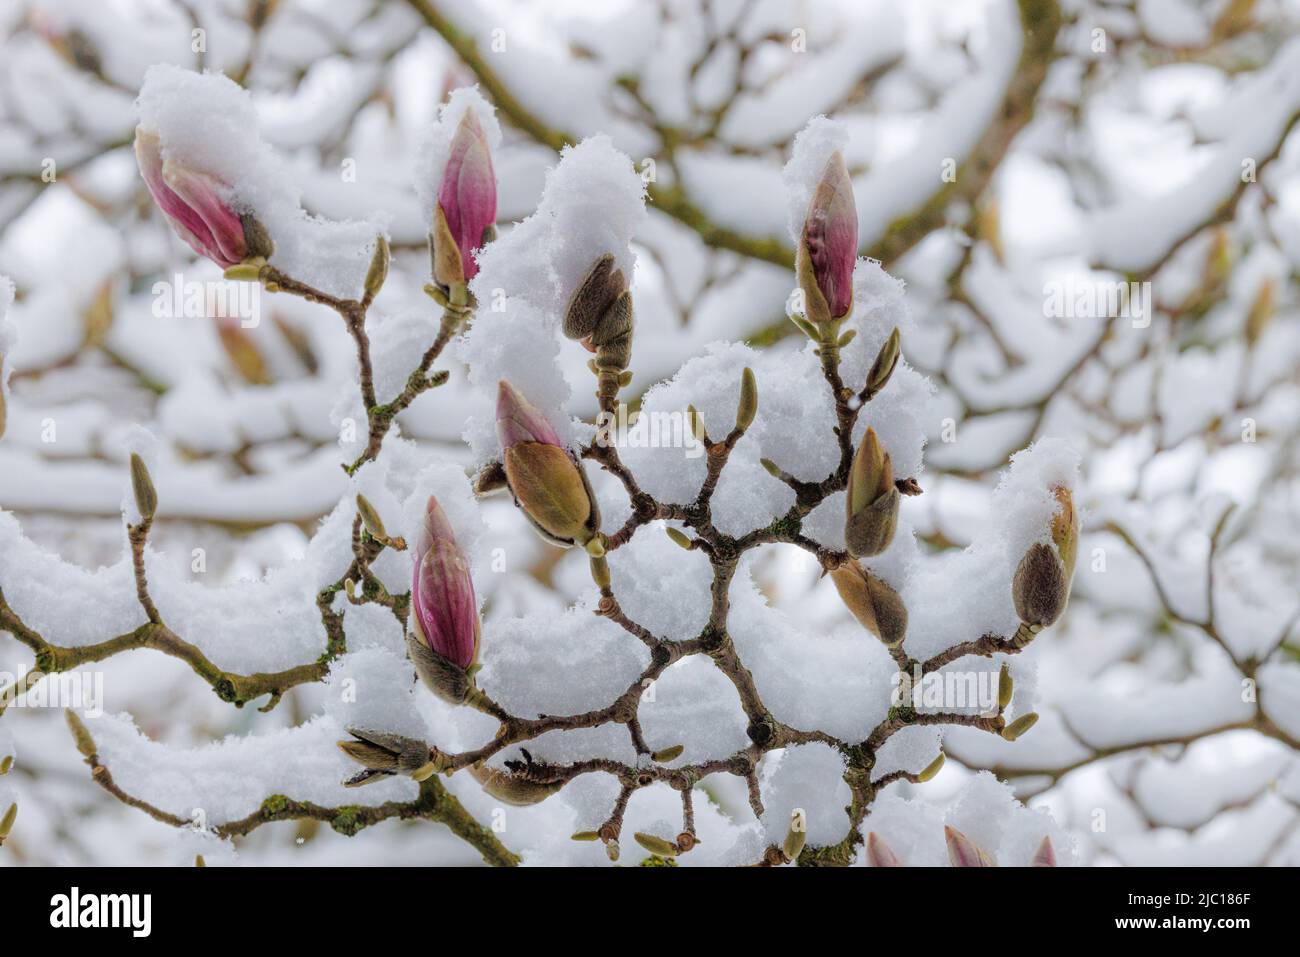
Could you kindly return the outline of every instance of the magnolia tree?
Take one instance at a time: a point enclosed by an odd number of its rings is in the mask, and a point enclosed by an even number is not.
[[[8,22],[1,264],[17,286],[0,338],[8,426],[0,455],[0,621],[11,653],[0,658],[1,855],[18,861],[341,862],[824,864],[1290,863],[1300,851],[1300,667],[1296,662],[1297,340],[1290,281],[1297,259],[1293,127],[1300,110],[1294,11],[1283,4],[997,2],[917,5],[635,4],[597,20],[430,0],[316,6],[284,0],[233,14],[213,3],[144,14],[129,29],[74,4],[35,3]]]

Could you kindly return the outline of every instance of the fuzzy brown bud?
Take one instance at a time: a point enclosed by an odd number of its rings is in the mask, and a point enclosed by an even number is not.
[[[843,602],[861,624],[888,647],[897,647],[905,639],[908,619],[907,609],[898,593],[885,582],[864,569],[855,561],[849,561],[830,572],[831,578]]]
[[[141,456],[133,452],[130,457],[130,473],[133,493],[137,509],[143,521],[151,521],[155,514],[158,502],[157,495],[147,467]]]
[[[563,787],[564,782],[535,782],[513,773],[484,765],[470,766],[469,773],[483,788],[488,794],[507,804],[514,806],[529,806],[539,803],[558,791]]]
[[[348,731],[355,740],[337,742],[340,749],[355,761],[363,765],[363,770],[344,782],[347,787],[355,787],[370,783],[382,777],[396,775],[410,776],[416,780],[423,780],[432,775],[435,769],[428,746],[424,742],[394,734],[350,727]]]
[[[901,496],[894,484],[892,464],[889,455],[883,452],[874,429],[868,428],[854,458],[847,483],[845,539],[849,553],[855,557],[870,557],[879,554],[887,549],[894,535]]]

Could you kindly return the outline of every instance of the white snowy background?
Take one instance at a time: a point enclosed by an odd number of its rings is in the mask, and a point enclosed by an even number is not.
[[[872,567],[902,592],[911,613],[907,651],[920,658],[987,631],[1014,631],[1009,576],[1051,509],[1047,486],[1068,479],[1084,524],[1073,596],[1064,618],[1013,660],[1017,712],[1038,710],[1039,725],[1013,744],[971,729],[909,728],[884,749],[875,776],[949,757],[934,781],[890,785],[865,821],[909,864],[944,863],[943,824],[959,828],[1005,864],[1023,864],[1048,834],[1064,864],[1300,864],[1300,331],[1294,278],[1300,262],[1300,4],[1294,0],[1023,0],[578,2],[15,0],[0,12],[0,222],[0,380],[8,416],[0,448],[0,590],[28,625],[62,645],[88,645],[140,625],[122,522],[130,451],[148,457],[161,502],[147,569],[166,622],[221,666],[247,673],[314,661],[325,644],[314,596],[346,567],[354,491],[365,491],[397,534],[412,534],[427,495],[439,495],[471,560],[484,616],[482,685],[522,714],[577,712],[609,702],[646,666],[645,647],[597,616],[585,558],[543,545],[508,502],[472,503],[467,471],[493,454],[490,406],[500,376],[576,420],[555,423],[578,438],[595,410],[587,352],[557,336],[558,307],[594,246],[621,243],[637,309],[632,388],[649,412],[697,406],[712,435],[729,428],[741,368],[757,373],[761,410],[720,483],[715,519],[725,533],[765,525],[794,498],[758,464],[763,456],[810,480],[834,467],[830,400],[807,345],[785,316],[805,174],[793,138],[818,113],[841,122],[867,260],[858,263],[845,380],[860,381],[892,326],[902,329],[904,362],[869,416],[900,477],[915,476],[925,493],[904,501],[898,543]],[[405,411],[379,462],[348,481],[338,424],[361,413],[352,343],[331,311],[287,296],[262,296],[259,326],[221,336],[216,318],[157,318],[155,282],[221,278],[172,233],[147,197],[129,144],[142,112],[222,169],[268,217],[290,271],[344,295],[358,286],[376,232],[388,231],[395,263],[370,318],[380,395],[394,393],[435,330],[426,243],[430,129],[449,90],[476,83],[498,110],[499,241],[485,253],[475,292],[508,294],[441,363],[452,379]],[[120,786],[184,817],[199,808],[213,824],[249,814],[272,792],[327,804],[412,798],[408,780],[343,790],[353,767],[332,743],[358,720],[465,750],[491,737],[492,719],[445,706],[411,683],[398,626],[383,608],[347,608],[348,650],[324,684],[297,687],[269,714],[225,704],[183,662],[146,650],[100,662],[108,716],[87,722]],[[478,854],[434,822],[384,823],[347,839],[313,823],[267,825],[231,847],[152,821],[94,786],[57,709],[11,708],[0,717],[1,811],[17,800],[20,814],[0,864],[214,863],[271,864],[471,864]],[[747,555],[731,591],[735,647],[779,720],[859,740],[885,716],[891,660],[849,616],[810,553],[774,545]],[[712,775],[695,805],[701,845],[682,864],[749,863],[784,835],[792,807],[808,808],[810,844],[838,842],[846,826],[840,756],[812,743],[768,755],[760,769],[767,814],[755,821],[741,779]],[[692,637],[708,615],[707,562],[650,527],[612,557],[614,587],[627,614],[657,634]],[[699,655],[670,668],[641,717],[651,747],[685,744],[684,763],[728,755],[747,742],[732,684]],[[606,775],[584,775],[541,806],[508,810],[500,839],[529,863],[602,864],[602,847],[568,840],[607,817],[618,788]],[[1044,316],[1049,287],[1149,281],[1156,313],[1149,320]],[[651,493],[679,501],[699,487],[704,461],[630,448],[623,457]],[[635,758],[623,727],[548,734],[528,745],[538,759]],[[680,796],[659,784],[634,796],[624,830],[676,834]],[[157,94],[135,105],[149,67],[161,63],[235,76],[252,96],[175,71],[154,72]],[[804,525],[812,538],[836,546],[844,500],[834,495]],[[622,488],[590,467],[609,531],[629,514]],[[460,773],[447,786],[485,823],[499,804]],[[1061,28],[1044,52],[1020,19],[1056,10]],[[0,673],[30,668],[30,652],[0,632]],[[386,554],[375,571],[404,591],[408,559]],[[655,174],[643,212],[637,173]]]

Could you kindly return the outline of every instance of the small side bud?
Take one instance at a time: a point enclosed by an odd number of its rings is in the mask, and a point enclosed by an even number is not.
[[[130,471],[133,493],[136,505],[143,521],[151,521],[155,515],[158,501],[156,491],[146,464],[139,454],[133,452],[130,457]]]
[[[202,854],[195,854],[194,867],[199,868],[206,867],[206,863],[204,858]]]
[[[998,705],[1000,710],[1007,708],[1011,702],[1013,695],[1014,683],[1009,670],[1009,666],[1004,662],[1001,667],[999,676]]]
[[[610,588],[611,584],[611,576],[608,561],[604,556],[592,556],[589,560],[592,578],[597,587],[603,590]]]
[[[223,277],[228,280],[237,281],[258,281],[266,264],[262,261],[249,260],[230,266],[224,270]]]
[[[651,853],[663,857],[674,858],[680,853],[679,848],[673,843],[654,835],[642,832],[635,832],[634,838],[638,844]]]
[[[364,294],[367,300],[371,300],[378,294],[388,275],[390,260],[390,247],[386,236],[380,235],[376,241],[376,247],[365,278],[363,288]]]
[[[0,776],[3,776],[9,773],[12,768],[14,763],[14,759],[13,755],[7,755],[2,759],[0,759]]]
[[[767,472],[774,477],[780,479],[783,477],[784,473],[771,459],[765,458],[761,458],[760,463]]]
[[[0,845],[2,845],[11,832],[17,816],[17,802],[11,804],[0,820]]]
[[[792,862],[796,860],[804,848],[807,838],[807,832],[801,812],[795,810],[791,816],[791,823],[782,845],[782,850],[786,858]]]
[[[93,739],[80,716],[71,709],[65,709],[65,718],[78,752],[85,758],[89,760],[96,754],[97,748]]]
[[[606,854],[609,861],[616,863],[620,857],[620,847],[617,840],[609,840],[605,846]]]
[[[756,381],[754,374],[750,368],[746,367],[742,373],[739,402],[736,417],[736,428],[743,432],[748,429],[754,420],[758,406],[758,395]]]
[[[679,758],[684,751],[684,745],[678,744],[651,753],[651,759],[658,763],[667,763]]]
[[[368,533],[375,539],[382,542],[388,538],[384,524],[373,506],[364,495],[356,494],[356,504],[357,510]]]
[[[674,543],[687,550],[691,550],[693,546],[691,539],[684,533],[675,527],[669,526],[665,530],[667,535]]]
[[[868,395],[874,395],[880,392],[885,386],[894,372],[900,353],[901,338],[899,330],[895,326],[890,336],[879,351],[867,378],[866,385],[866,391]]]
[[[693,405],[688,405],[687,412],[688,424],[694,437],[697,441],[704,442],[708,440],[707,432],[701,417]]]
[[[579,842],[594,842],[600,839],[598,831],[582,831],[571,834],[571,840]]]
[[[944,754],[941,751],[938,756],[917,775],[916,779],[918,783],[924,783],[929,781],[937,775],[944,765],[946,759]]]
[[[1275,281],[1271,277],[1262,283],[1247,315],[1245,327],[1245,336],[1247,344],[1252,347],[1257,343],[1276,312],[1275,299]]]
[[[1006,740],[1011,742],[1016,740],[1036,724],[1038,717],[1037,713],[1031,712],[1018,718],[1005,727],[1001,732],[1001,736]]]

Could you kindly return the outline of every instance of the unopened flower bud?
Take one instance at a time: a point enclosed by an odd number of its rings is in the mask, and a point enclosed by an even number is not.
[[[201,868],[206,867],[206,863],[203,854],[195,854],[194,866],[197,868]]]
[[[944,754],[940,752],[937,757],[920,772],[916,776],[917,783],[924,783],[929,781],[937,775],[944,765],[946,759]]]
[[[613,254],[606,253],[598,258],[571,296],[563,317],[563,332],[567,338],[582,342],[592,351],[596,351],[594,339],[602,328],[608,333],[615,331],[611,324],[618,322],[618,314],[623,307],[615,307],[628,288],[626,276],[617,268]]]
[[[528,806],[539,803],[561,789],[565,782],[536,782],[518,774],[484,765],[470,766],[469,772],[488,794],[507,804],[514,806]]]
[[[868,374],[865,390],[869,396],[873,396],[883,390],[893,373],[900,355],[901,341],[899,330],[896,326],[887,340],[881,348]]]
[[[14,763],[14,759],[13,755],[5,755],[0,761],[0,776],[7,775],[12,768]]]
[[[363,770],[344,782],[345,786],[356,787],[364,785],[386,776],[402,775],[409,776],[418,781],[426,779],[434,773],[436,765],[431,761],[430,748],[423,742],[395,734],[348,727],[348,731],[355,740],[337,742],[340,748],[352,759],[363,765]]]
[[[1005,709],[1011,702],[1013,696],[1014,684],[1013,680],[1010,674],[1009,666],[1004,662],[1001,667],[999,675],[998,705],[1000,710]]]
[[[185,165],[173,156],[165,156],[162,141],[157,133],[136,127],[135,150],[139,168],[151,195],[176,232],[196,253],[210,259],[225,269],[251,258],[269,258],[273,251],[272,243],[263,226],[250,214],[237,212],[229,199],[230,187],[205,171]]]
[[[1038,717],[1037,713],[1030,712],[1014,720],[1001,731],[1001,736],[1006,740],[1011,742],[1016,740],[1036,724]]]
[[[460,288],[477,274],[479,268],[472,253],[484,244],[496,220],[497,192],[490,148],[473,107],[464,112],[450,145],[450,149],[438,190],[430,236],[434,280],[445,289]]]
[[[1057,862],[1055,852],[1050,837],[1045,836],[1035,852],[1029,866],[1034,867],[1053,867],[1057,866]]]
[[[611,840],[605,843],[606,854],[609,861],[616,863],[620,857],[620,847],[617,840]]]
[[[758,395],[756,382],[753,370],[747,367],[742,371],[740,394],[736,418],[736,428],[742,431],[747,430],[754,420],[758,406]]]
[[[897,867],[902,866],[899,860],[886,843],[875,831],[868,833],[867,844],[867,859],[870,866],[875,867]]]
[[[850,560],[832,571],[831,578],[843,602],[860,624],[890,648],[897,647],[905,639],[908,620],[907,609],[898,593],[885,582],[864,569],[855,561]]]
[[[499,386],[497,410],[497,430],[503,453],[506,476],[514,498],[538,531],[548,540],[564,546],[576,544],[585,545],[598,534],[599,520],[596,500],[581,466],[562,445],[556,433],[541,413],[507,382],[502,380]]]
[[[853,460],[847,483],[845,540],[849,553],[855,557],[871,557],[885,551],[891,542],[895,531],[901,497],[894,483],[892,464],[889,455],[883,452],[874,429],[868,428]]]
[[[156,492],[147,467],[141,456],[133,452],[130,457],[130,473],[134,498],[137,509],[143,521],[151,521],[155,515],[158,501]]]
[[[453,703],[463,703],[471,685],[467,671],[476,662],[480,635],[480,624],[475,593],[467,561],[457,545],[453,530],[436,498],[431,496],[427,502],[425,519],[413,549],[414,570],[412,583],[408,653],[422,680],[435,694]]]
[[[571,840],[579,842],[594,842],[599,840],[600,836],[598,831],[582,831],[571,834]]]
[[[858,222],[851,181],[842,154],[836,150],[827,163],[809,206],[796,256],[796,269],[800,286],[805,294],[807,319],[819,327],[844,318],[851,309],[853,298],[852,277],[857,254]]]
[[[1020,619],[1028,625],[1046,627],[1059,618],[1067,603],[1077,555],[1078,521],[1069,490],[1059,486],[1052,490],[1059,504],[1050,524],[1050,532],[1054,547],[1040,542],[1031,546],[1018,565],[1012,583],[1013,600]]]
[[[961,832],[951,827],[945,826],[944,830],[950,862],[953,867],[991,867],[995,865],[990,856],[980,847]]]
[[[636,832],[633,837],[642,847],[652,854],[662,857],[672,858],[678,856],[680,850],[675,844],[657,836],[642,832]]]

